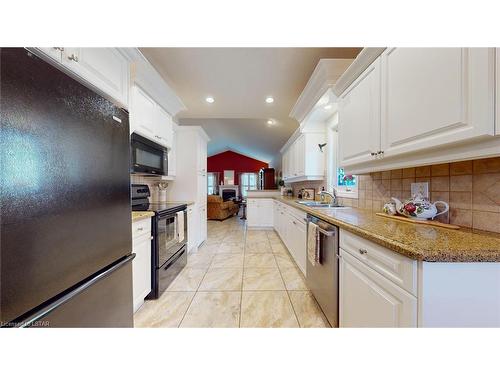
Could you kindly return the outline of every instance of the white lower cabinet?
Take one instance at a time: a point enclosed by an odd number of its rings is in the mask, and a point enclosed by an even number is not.
[[[339,312],[340,327],[500,327],[500,306],[498,297],[500,293],[500,264],[493,262],[436,262],[416,261],[340,228]]]
[[[306,225],[304,221],[290,214],[286,216],[287,221],[288,235],[288,248],[297,265],[305,275],[306,271]]]
[[[132,263],[133,275],[133,304],[134,312],[138,310],[143,303],[145,297],[151,292],[151,219],[147,218],[133,223],[132,228],[133,248],[132,252],[136,255]]]
[[[188,233],[188,251],[195,249],[201,245],[207,238],[207,206],[205,205],[194,204],[188,206],[187,211],[188,219],[187,217]]]
[[[357,259],[341,249],[340,269],[339,316],[340,327],[417,327],[417,298],[396,285],[392,282]]]
[[[196,225],[198,218],[194,211],[194,207],[195,206],[191,205],[187,207],[187,219],[188,231],[187,229],[188,237],[187,243],[188,249],[188,251],[191,251],[196,245],[197,235],[198,231],[196,227]]]
[[[251,198],[247,200],[247,227],[259,227],[272,228],[274,225],[274,211],[273,200],[269,198],[261,198],[251,199]]]
[[[306,274],[306,241],[307,227],[305,221],[306,216],[305,212],[300,211],[280,202],[274,201],[273,204],[273,216],[274,228],[280,237],[297,265],[304,275]]]
[[[207,205],[201,205],[199,209],[199,231],[198,246],[205,242],[207,238]]]

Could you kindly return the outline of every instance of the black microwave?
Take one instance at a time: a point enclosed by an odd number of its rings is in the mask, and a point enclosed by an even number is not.
[[[154,175],[168,175],[168,149],[165,147],[135,133],[132,133],[131,138],[131,173]]]

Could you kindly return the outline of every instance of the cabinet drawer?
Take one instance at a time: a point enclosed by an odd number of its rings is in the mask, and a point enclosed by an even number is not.
[[[340,248],[347,252],[361,261],[402,288],[416,296],[417,292],[417,261],[411,259],[392,251],[372,242],[344,230],[340,230]]]
[[[148,218],[146,219],[137,221],[132,223],[132,236],[134,240],[138,239],[139,237],[146,236],[150,237],[151,235],[151,220],[152,219]]]

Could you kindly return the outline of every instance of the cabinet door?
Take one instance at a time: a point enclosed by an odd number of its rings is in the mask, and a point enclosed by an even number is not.
[[[366,266],[349,254],[341,250],[340,271],[339,311],[340,315],[340,327],[417,327],[417,299],[375,271]]]
[[[305,176],[305,161],[306,157],[305,140],[305,135],[302,135],[296,140],[295,145],[295,156],[296,170],[297,176]]]
[[[198,219],[197,213],[195,217],[195,213],[194,206],[188,206],[187,212],[188,238],[188,251],[190,251],[196,246],[197,240],[197,234],[198,230],[196,227],[197,217]]]
[[[340,165],[347,166],[373,160],[374,156],[372,154],[380,150],[380,58],[378,58],[351,85],[341,96],[339,102],[339,143]]]
[[[278,202],[273,200],[273,227],[278,233],[279,221],[279,207]]]
[[[198,142],[198,160],[197,164],[198,164],[197,168],[199,172],[199,173],[206,174],[207,170],[207,144],[205,140],[199,137]]]
[[[156,113],[155,126],[155,137],[157,142],[168,148],[172,148],[172,137],[173,139],[172,130],[172,120],[170,115],[160,106],[156,104],[156,108],[155,115]]]
[[[206,173],[202,174],[198,174],[197,177],[198,189],[197,187],[198,195],[198,203],[202,205],[206,205],[207,203],[207,177]]]
[[[198,246],[202,244],[207,238],[207,207],[208,206],[204,205],[200,207],[199,214],[199,235]]]
[[[170,149],[168,153],[168,176],[175,177],[176,175],[176,170],[177,160],[176,156],[177,148],[177,132],[173,129],[172,136],[172,144]]]
[[[294,259],[296,263],[301,270],[305,276],[306,270],[306,227],[304,223],[301,223],[299,219],[293,217],[291,218],[292,222],[293,240],[292,246],[293,248]]]
[[[382,81],[381,138],[384,157],[392,156],[494,134],[494,77],[494,49],[480,48],[389,48],[382,55]]]
[[[130,123],[130,132],[136,132],[154,141],[158,141],[155,137],[156,103],[151,97],[138,86],[134,86],[132,90],[131,100]]]
[[[273,201],[270,199],[260,199],[259,206],[259,213],[261,225],[259,226],[268,227],[272,227],[273,225]]]
[[[288,175],[288,163],[287,152],[285,151],[282,155],[282,174],[283,180],[287,180],[289,176]]]
[[[147,236],[143,236],[139,239],[133,241],[133,251],[136,255],[132,263],[133,275],[133,297],[134,313],[143,303],[145,297],[151,292],[151,240],[149,235]]]
[[[248,199],[247,202],[247,226],[251,227],[256,226],[260,226],[259,217],[259,205],[258,200],[254,199]]]
[[[62,63],[71,70],[84,79],[128,108],[129,67],[129,63],[126,57],[122,55],[118,49],[114,48],[65,48],[63,54]]]

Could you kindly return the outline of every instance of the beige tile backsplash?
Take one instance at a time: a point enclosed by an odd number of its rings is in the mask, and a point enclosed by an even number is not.
[[[380,212],[385,202],[389,202],[391,197],[405,199],[410,197],[410,187],[412,182],[429,182],[430,201],[442,200],[448,202],[450,206],[449,213],[438,217],[439,221],[476,229],[500,233],[500,157],[492,158],[425,166],[372,173],[358,176],[359,186],[358,199],[340,198],[342,204]],[[298,183],[292,184],[295,195],[301,187],[314,187],[318,192],[325,183],[321,182]]]

